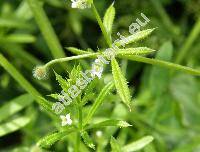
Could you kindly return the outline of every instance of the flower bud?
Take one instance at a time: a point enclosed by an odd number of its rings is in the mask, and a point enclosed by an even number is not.
[[[41,80],[46,78],[47,74],[47,70],[45,66],[38,66],[34,68],[33,72],[33,76],[37,79]]]

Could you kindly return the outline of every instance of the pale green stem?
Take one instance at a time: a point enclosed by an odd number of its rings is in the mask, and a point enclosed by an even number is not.
[[[187,67],[172,63],[168,62],[155,59],[152,59],[144,57],[138,56],[134,56],[134,55],[130,57],[131,56],[125,56],[120,55],[119,57],[125,59],[123,58],[127,59],[140,62],[146,63],[154,65],[161,66],[175,70],[179,70],[185,72],[189,74],[200,76],[200,72],[199,70],[195,70],[191,68]]]
[[[52,60],[46,64],[45,63],[45,68],[47,68],[54,64],[65,62],[73,60],[82,59],[84,58],[95,57],[101,53],[87,53],[89,54],[80,55],[69,57],[61,58]]]
[[[182,63],[182,62],[184,58],[187,54],[191,47],[193,43],[199,35],[200,33],[200,17],[199,19],[196,23],[189,36],[186,40],[184,44],[183,42],[183,46],[179,52],[179,53],[176,58],[175,61],[175,63]]]
[[[112,47],[112,42],[110,38],[109,37],[108,33],[107,33],[102,21],[98,12],[93,2],[92,4],[92,9],[95,16],[100,27],[104,37],[109,47]]]

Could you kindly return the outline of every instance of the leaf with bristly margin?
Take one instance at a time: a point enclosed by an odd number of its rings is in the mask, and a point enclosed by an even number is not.
[[[31,120],[29,117],[25,116],[21,117],[19,117],[15,119],[10,121],[3,124],[0,124],[0,137],[4,136],[15,131],[20,129],[27,125]]]
[[[130,55],[130,56],[133,55],[147,55],[152,53],[156,51],[156,50],[151,49],[147,47],[136,47],[138,48],[133,48],[119,49],[116,54],[117,56]]]
[[[94,145],[92,140],[89,135],[86,131],[82,131],[81,133],[81,137],[82,137],[85,144],[89,147],[95,150],[95,145]]]
[[[151,136],[146,136],[138,140],[127,145],[126,145],[122,148],[123,152],[131,152],[140,150],[150,143],[151,142],[152,142],[154,138]]]
[[[43,148],[49,148],[58,141],[61,140],[66,136],[71,133],[75,131],[74,128],[71,128],[67,130],[54,133],[53,133],[42,138],[37,142],[37,145]]]
[[[127,82],[119,66],[117,61],[115,60],[117,59],[112,59],[111,63],[112,67],[112,72],[114,80],[115,85],[118,93],[120,97],[125,104],[129,109],[131,112],[131,97],[130,92],[128,87]]]
[[[115,83],[111,82],[107,84],[102,90],[98,96],[90,109],[88,114],[85,120],[84,125],[86,125],[90,120],[99,107],[103,102],[103,101],[108,94],[112,89],[114,86],[114,84]]]
[[[79,55],[86,54],[91,53],[83,50],[81,50],[79,49],[74,47],[67,47],[65,48],[74,54]]]
[[[108,9],[106,11],[105,15],[103,19],[103,23],[107,32],[111,38],[112,31],[112,28],[115,16],[115,9],[113,5],[115,4],[113,2]]]
[[[69,84],[68,84],[67,80],[63,79],[62,76],[61,76],[54,71],[56,78],[56,79],[61,87],[66,93],[68,88],[69,88]]]
[[[110,152],[122,152],[122,149],[120,145],[117,141],[112,135],[111,138],[110,142],[112,151]]]
[[[133,126],[131,125],[125,121],[119,120],[108,120],[95,124],[90,125],[87,129],[96,128],[98,128],[110,126],[116,126],[122,128]]]
[[[126,39],[122,40],[119,41],[115,43],[116,46],[120,46],[124,44],[128,45],[126,44],[128,44],[137,42],[149,36],[155,29],[154,27],[153,29],[149,29],[141,31],[138,32],[130,36],[126,37]]]
[[[31,95],[27,94],[23,94],[25,95],[18,96],[18,97],[13,99],[10,101],[5,103],[0,109],[0,122],[11,116],[24,108],[29,105],[34,101],[34,99]]]

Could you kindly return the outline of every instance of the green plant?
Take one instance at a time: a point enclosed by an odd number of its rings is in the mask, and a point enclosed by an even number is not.
[[[136,33],[128,37],[127,47],[123,48],[120,42],[116,43],[119,48],[116,53],[114,58],[110,61],[112,72],[107,72],[105,76],[109,79],[105,82],[101,79],[95,77],[93,81],[86,86],[70,105],[64,107],[63,115],[70,113],[73,121],[72,125],[61,126],[61,118],[52,111],[52,105],[59,99],[60,93],[49,94],[50,99],[44,98],[42,94],[27,80],[24,77],[4,56],[0,54],[0,64],[28,93],[21,96],[11,101],[0,109],[0,113],[5,113],[6,109],[13,107],[11,111],[7,114],[0,117],[0,121],[6,120],[7,118],[28,106],[35,100],[41,107],[54,123],[55,127],[48,130],[50,134],[40,139],[36,138],[38,142],[37,146],[46,149],[50,148],[58,141],[68,141],[68,150],[73,146],[74,151],[90,151],[92,149],[99,151],[106,151],[110,148],[106,147],[107,143],[103,143],[102,135],[97,135],[98,129],[105,128],[103,133],[110,141],[110,146],[113,152],[127,151],[137,151],[142,149],[146,146],[153,151],[154,147],[150,144],[154,138],[160,139],[160,137],[156,131],[163,132],[167,129],[162,126],[157,125],[157,122],[162,120],[156,116],[160,115],[164,118],[168,118],[168,115],[162,113],[161,109],[165,106],[160,100],[164,95],[167,106],[170,97],[165,96],[166,88],[170,85],[173,91],[173,94],[177,100],[182,100],[179,95],[181,91],[185,91],[178,80],[181,79],[185,80],[189,85],[195,82],[189,75],[189,80],[182,75],[176,75],[175,71],[181,71],[193,75],[200,76],[200,71],[187,67],[172,63],[173,46],[170,42],[166,42],[156,54],[156,60],[145,56],[152,55],[157,51],[146,47],[133,47],[131,44],[141,41],[152,33],[155,29],[148,29]],[[38,25],[43,35],[52,55],[55,59],[45,64],[39,61],[29,54],[24,52],[18,45],[11,46],[7,45],[2,46],[5,48],[15,48],[21,51],[20,58],[28,58],[32,61],[32,65],[37,65],[33,72],[34,78],[43,79],[54,69],[55,76],[61,89],[67,92],[70,86],[74,84],[79,77],[82,70],[87,70],[88,64],[84,59],[94,59],[101,55],[105,57],[104,51],[104,47],[97,52],[89,49],[82,50],[71,46],[66,49],[76,56],[65,57],[61,46],[54,31],[50,24],[41,4],[37,1],[27,0],[28,4],[32,11]],[[150,89],[156,101],[155,107],[147,111],[146,115],[139,114],[134,111],[135,105],[131,96],[134,98],[133,89],[129,87],[125,77],[126,73],[127,60],[135,61],[154,65],[149,73],[147,68],[145,76],[150,80]],[[113,4],[108,8],[102,20],[93,1],[87,1],[91,5],[91,9],[99,25],[108,48],[111,48],[114,40],[112,36],[114,17],[115,19],[115,9]],[[33,121],[35,113],[31,115],[27,112],[25,116],[20,116],[15,119],[0,125],[0,136],[3,136],[21,128]],[[140,140],[127,144],[125,141],[128,135],[117,128],[128,128],[134,127],[134,125],[145,130],[145,133],[141,133],[135,138],[141,138]],[[144,78],[140,96],[136,99],[140,101],[135,103],[145,107],[148,105],[147,100],[151,100],[149,91],[144,87],[146,78]],[[9,43],[13,41],[20,43],[32,42],[35,38],[20,35],[20,38],[15,36],[8,37],[4,40]],[[192,103],[188,105],[187,98],[184,100],[184,107],[193,114],[189,117],[199,114],[198,110]],[[193,33],[190,39],[181,53],[181,60],[196,37]],[[57,71],[56,64],[61,64],[63,69],[67,69],[68,75],[63,78]],[[135,125],[130,119],[129,116],[125,117],[122,113],[131,113],[137,121]],[[172,112],[180,110],[176,103],[172,103]],[[79,60],[81,64],[75,64],[72,69],[70,63],[75,60]],[[120,132],[119,139],[112,137],[118,130]],[[167,17],[164,19],[168,27],[172,26]],[[23,27],[27,25],[16,23],[11,26]],[[161,147],[165,150],[165,144],[160,140]],[[122,65],[120,68],[119,59],[122,59]],[[155,7],[159,7],[159,3],[155,3]],[[177,29],[171,29],[175,34]],[[111,118],[105,114],[106,112],[110,114]],[[192,119],[187,119],[190,121],[197,123]],[[105,69],[109,69],[109,66],[104,66]],[[45,88],[45,83],[40,85]],[[143,126],[148,125],[148,130]],[[146,136],[146,133],[151,134],[151,136]],[[168,68],[172,71],[167,71],[165,68]],[[148,122],[144,119],[148,116]],[[111,114],[107,111],[113,110]],[[7,131],[2,128],[9,128]],[[197,27],[194,31],[199,31]],[[185,94],[191,92],[187,90]],[[173,134],[173,129],[169,131]],[[96,131],[96,135],[91,133]],[[64,62],[69,62],[66,64],[62,64]],[[91,149],[87,150],[86,146]],[[184,126],[188,124],[180,124]],[[160,15],[165,15],[165,12]],[[38,85],[41,82],[37,81]],[[124,102],[121,105],[120,101]],[[76,135],[76,140],[73,139]]]

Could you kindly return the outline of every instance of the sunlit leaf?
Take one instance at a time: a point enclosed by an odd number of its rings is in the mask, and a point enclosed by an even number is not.
[[[23,116],[25,117],[19,117],[12,120],[3,124],[0,124],[0,137],[5,136],[5,135],[20,129],[28,124],[31,120],[29,117]]]

